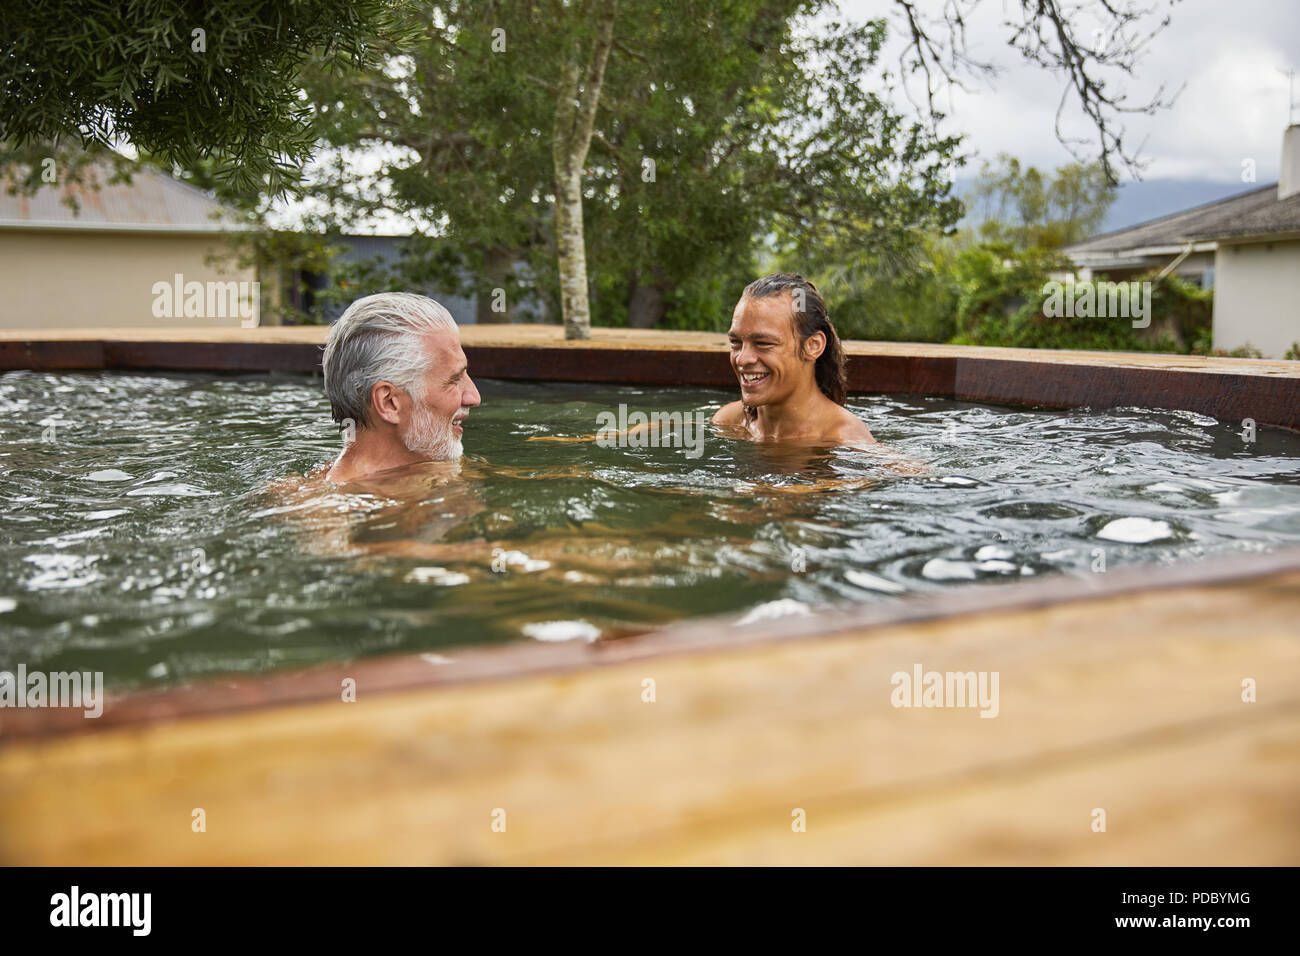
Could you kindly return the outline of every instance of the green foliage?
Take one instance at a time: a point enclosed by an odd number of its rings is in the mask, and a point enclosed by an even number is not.
[[[844,336],[903,341],[986,341],[1033,338],[1026,327],[1013,333],[1006,323],[1032,298],[1051,272],[1070,271],[1070,263],[1053,250],[1084,237],[1097,229],[1115,196],[1100,165],[1069,164],[1047,176],[1005,154],[995,164],[985,163],[972,195],[983,241],[973,246],[967,233],[950,238],[933,225],[919,235],[899,234],[895,242],[865,248],[835,235],[818,247],[801,246],[799,255],[780,257],[790,268],[804,267],[819,283]],[[1078,329],[1065,337],[1077,347],[1106,347],[1107,336]],[[950,223],[947,208],[933,208],[930,222]],[[1129,348],[1132,336],[1117,337]]]
[[[1213,357],[1224,357],[1260,359],[1264,358],[1262,351],[1248,342],[1235,348],[1228,350],[1212,347],[1211,336],[1207,333],[1197,339],[1195,344],[1191,349],[1191,354]]]
[[[806,265],[823,296],[840,335],[845,338],[896,341],[945,342],[955,334],[955,316],[960,289],[953,268],[958,249],[952,238],[925,234],[888,256],[865,254],[850,242],[834,243],[821,257]],[[776,263],[779,268],[797,268],[796,261]]]
[[[1099,162],[1086,165],[1073,163],[1058,168],[1054,174],[1044,174],[1034,167],[1023,167],[1017,158],[1000,153],[995,164],[985,161],[970,196],[973,216],[978,220],[977,234],[983,242],[1008,244],[1020,249],[1040,248],[1051,249],[1060,248],[1082,240],[1098,231],[1118,193]]]
[[[1286,352],[1283,357],[1284,360],[1300,360],[1300,341],[1292,344],[1290,348]]]
[[[954,226],[963,209],[952,193],[949,178],[954,165],[959,163],[957,138],[935,138],[920,124],[910,123],[890,106],[888,83],[874,80],[886,29],[881,21],[859,25],[827,24],[807,40],[792,42],[769,98],[778,109],[774,124],[747,147],[757,168],[736,190],[753,193],[748,202],[760,214],[765,233],[773,238],[775,258],[790,270],[817,274],[835,266],[859,276],[870,272],[896,279],[903,274],[903,265],[919,262],[916,252],[927,234],[941,234]]]
[[[1068,266],[1057,253],[1034,250],[1020,252],[1004,247],[977,246],[963,252],[956,265],[962,288],[957,317],[959,331],[952,341],[958,344],[1036,348],[1183,352],[1210,332],[1212,294],[1174,276],[1142,275],[1132,281],[1151,284],[1150,328],[1135,329],[1129,317],[1050,316],[1045,306],[1053,273],[1068,272]],[[1077,282],[1072,285],[1077,294],[1082,294],[1089,283]],[[1106,298],[1094,281],[1091,292],[1094,298]]]
[[[308,111],[300,98],[297,73],[309,56],[360,61],[371,36],[391,28],[390,3],[383,0],[299,0],[293,3],[240,0],[213,3],[194,0],[27,0],[7,5],[0,23],[0,96],[0,138],[16,147],[63,143],[110,146],[125,140],[172,166],[192,167],[209,158],[220,158],[224,175],[245,186],[264,181],[273,190],[310,155],[315,141]]]
[[[1008,342],[986,341],[1010,334],[1005,325],[1041,292],[1051,273],[1069,269],[1068,261],[1056,253],[1037,249],[1020,252],[1003,243],[968,247],[955,258],[953,269],[959,290],[955,320],[959,341],[968,341],[973,344],[1012,344]]]
[[[1100,166],[1067,165],[1047,176],[1003,154],[996,165],[986,163],[973,194],[982,242],[964,232],[950,238],[932,231],[918,241],[899,243],[885,255],[860,253],[849,243],[831,243],[816,257],[810,271],[821,286],[837,325],[846,337],[1017,347],[1185,352],[1209,341],[1212,295],[1175,277],[1139,276],[1138,281],[1151,283],[1151,323],[1147,329],[1134,329],[1130,318],[1051,317],[1043,310],[1051,279],[1072,276],[1075,266],[1058,251],[1061,246],[1084,238],[1098,227],[1115,196]],[[1072,287],[1082,294],[1084,283]]]
[[[534,290],[512,273],[516,258],[549,277],[556,271],[549,236],[553,166],[549,136],[555,105],[548,87],[556,78],[555,27],[540,3],[440,4],[415,2],[402,6],[400,32],[412,40],[377,44],[375,61],[355,70],[335,71],[327,60],[314,63],[303,74],[307,98],[329,154],[303,193],[323,206],[306,227],[346,233],[376,216],[392,215],[412,224],[418,234],[398,272],[400,277],[425,279],[450,290],[489,296],[494,288],[505,288],[510,303],[527,294],[546,302],[552,289]],[[364,178],[348,159],[378,146],[383,164]]]
[[[102,147],[127,139],[143,156],[265,223],[270,197],[287,184],[319,204],[299,235],[268,229],[248,232],[241,255],[287,282],[288,298],[270,308],[295,321],[320,320],[319,306],[366,291],[434,285],[484,300],[499,287],[510,301],[559,311],[553,228],[557,96],[566,62],[590,48],[594,26],[582,0],[557,10],[543,0],[486,0],[480,4],[423,0],[232,0],[214,5],[178,0],[29,0],[0,20],[1,163],[19,164],[21,185],[37,185],[40,158],[59,155],[61,182],[92,161],[129,176],[121,157]],[[724,330],[742,285],[767,268],[804,272],[818,282],[845,337],[1081,348],[1206,347],[1209,296],[1171,279],[1156,281],[1154,328],[1141,335],[1124,321],[1047,319],[1041,311],[1048,275],[1069,266],[1052,251],[1096,231],[1115,196],[1100,166],[1071,164],[1047,175],[1006,155],[984,166],[975,193],[982,245],[965,246],[950,233],[963,211],[949,184],[959,145],[897,111],[878,62],[885,35],[884,21],[842,24],[830,0],[650,0],[620,5],[584,179],[588,268],[596,323]],[[397,265],[342,260],[335,239],[378,215],[395,215],[416,226]],[[328,271],[333,281],[308,312],[302,275]],[[309,182],[294,182],[300,165],[321,140],[329,149]],[[358,173],[362,154],[382,160],[372,172]]]
[[[803,27],[830,5],[824,0],[684,0],[620,5],[585,177],[584,209],[593,319],[598,324],[718,328],[754,270],[760,243],[774,236],[790,259],[809,258],[834,243],[887,259],[924,229],[948,229],[961,213],[946,181],[957,140],[936,138],[889,107],[875,67],[885,30],[880,22],[853,26],[819,22],[809,37]],[[589,24],[550,16],[542,3],[505,0],[486,4],[417,3],[406,9],[423,34],[415,45],[385,47],[382,64],[356,73],[307,72],[307,90],[329,143],[341,154],[378,143],[388,147],[388,158],[372,182],[357,182],[353,168],[332,164],[310,189],[331,210],[319,225],[340,229],[379,212],[396,213],[444,241],[462,257],[456,273],[476,276],[479,295],[515,281],[519,293],[548,304],[558,300],[552,230],[554,96],[563,52],[582,42]],[[529,281],[483,268],[502,254],[527,266]]]

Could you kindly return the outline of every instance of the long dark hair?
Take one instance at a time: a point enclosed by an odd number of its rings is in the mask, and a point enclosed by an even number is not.
[[[823,394],[837,404],[846,405],[847,385],[844,353],[837,333],[829,318],[825,302],[812,282],[797,274],[771,274],[748,284],[742,294],[742,298],[759,299],[790,292],[792,297],[792,316],[800,341],[800,348],[814,333],[823,332],[827,346],[815,362],[815,380]],[[751,418],[757,411],[746,407],[746,412]]]

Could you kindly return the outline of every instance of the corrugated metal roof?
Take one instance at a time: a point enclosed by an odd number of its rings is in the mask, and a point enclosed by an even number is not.
[[[1197,240],[1209,240],[1239,236],[1300,231],[1300,195],[1279,201],[1275,182],[1247,192],[1096,237],[1068,247],[1063,251],[1072,257],[1099,253],[1120,253],[1133,250],[1178,246]]]
[[[110,184],[107,168],[93,165],[84,172],[87,183],[64,183],[45,185],[34,195],[11,195],[6,188],[0,190],[0,228],[68,229],[94,231],[213,232],[244,228],[224,205],[203,191],[179,180],[154,167],[142,166],[132,171],[130,183]],[[75,210],[62,200],[71,194],[79,207]],[[96,190],[88,183],[98,183]]]

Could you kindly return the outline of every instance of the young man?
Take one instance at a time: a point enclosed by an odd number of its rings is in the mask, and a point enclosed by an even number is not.
[[[480,404],[480,396],[468,372],[455,321],[440,304],[423,296],[401,293],[382,293],[356,300],[331,328],[323,358],[324,384],[334,419],[352,438],[324,477],[329,482],[350,482],[420,462],[447,462],[461,459],[463,426],[470,409]]]
[[[858,444],[875,443],[867,426],[844,407],[846,386],[843,352],[836,332],[828,317],[825,303],[813,284],[798,274],[772,274],[747,285],[735,309],[729,334],[731,363],[741,387],[742,399],[722,407],[713,418],[713,424],[733,427],[754,441]]]

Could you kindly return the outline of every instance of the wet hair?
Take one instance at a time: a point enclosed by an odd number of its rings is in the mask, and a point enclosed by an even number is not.
[[[330,402],[333,419],[342,427],[350,418],[358,428],[371,425],[371,391],[377,382],[388,381],[420,399],[421,380],[431,364],[422,337],[432,332],[456,328],[454,319],[441,304],[424,296],[406,293],[382,293],[364,297],[353,302],[331,328],[322,359],[325,391]]]
[[[826,343],[825,349],[816,361],[814,370],[816,383],[824,395],[840,406],[846,405],[847,383],[844,353],[837,333],[829,318],[825,302],[812,282],[797,274],[771,274],[746,285],[741,298],[758,300],[786,293],[791,294],[791,313],[795,330],[799,338],[801,352],[805,341],[818,332],[824,333]],[[757,412],[746,405],[746,414],[752,418]]]

